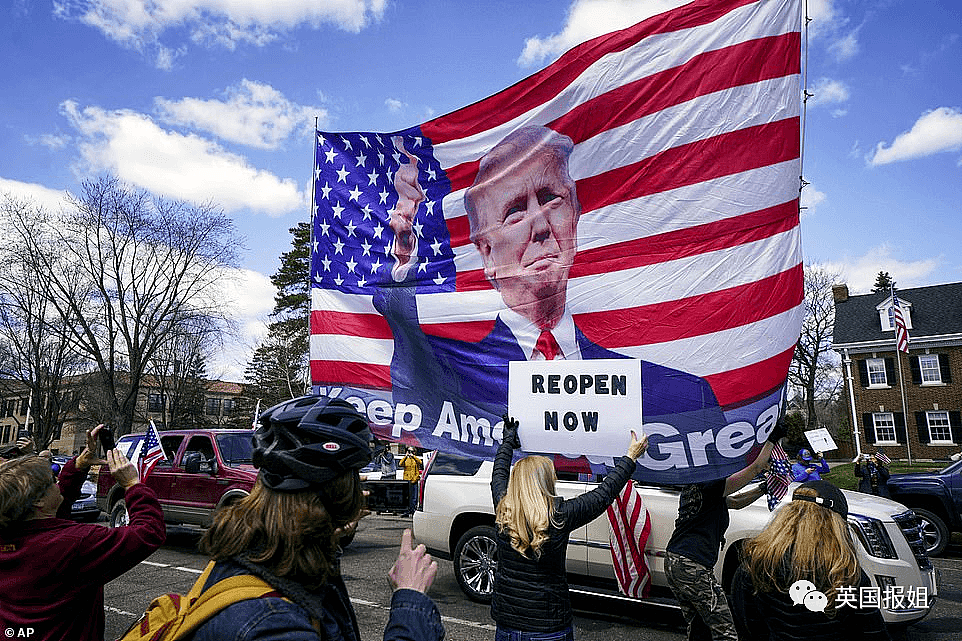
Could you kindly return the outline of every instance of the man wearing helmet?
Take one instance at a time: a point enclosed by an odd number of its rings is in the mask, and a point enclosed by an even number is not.
[[[250,495],[219,512],[199,545],[216,562],[204,589],[223,579],[248,573],[265,581],[280,594],[233,603],[205,623],[194,635],[195,641],[212,641],[222,639],[338,639],[358,641],[360,637],[355,614],[340,573],[338,540],[341,533],[358,519],[364,501],[358,471],[372,460],[369,425],[348,402],[320,396],[306,396],[277,405],[261,414],[254,436],[253,462],[261,471]],[[387,575],[394,587],[390,616],[383,639],[442,640],[444,632],[436,606],[425,594],[436,576],[437,565],[420,545],[412,549],[410,530],[404,530],[399,557]]]

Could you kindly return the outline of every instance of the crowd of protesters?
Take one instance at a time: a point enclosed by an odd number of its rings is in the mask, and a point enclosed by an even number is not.
[[[354,528],[365,513],[360,470],[376,456],[367,422],[350,404],[320,396],[307,396],[278,405],[262,414],[254,434],[254,464],[261,470],[250,496],[218,512],[199,545],[212,561],[196,587],[202,593],[228,578],[253,577],[271,590],[262,597],[229,604],[196,629],[192,639],[339,639],[361,641],[357,620],[341,574],[339,538]],[[140,480],[137,469],[117,448],[98,456],[99,425],[86,434],[86,448],[60,468],[25,437],[0,454],[0,532],[0,621],[8,628],[34,629],[34,639],[104,640],[104,585],[144,560],[165,541],[164,519],[155,493]],[[765,492],[762,484],[735,495],[768,467],[773,444],[785,433],[780,420],[754,462],[729,478],[682,487],[678,517],[668,547],[665,569],[669,585],[682,607],[690,639],[790,639],[800,627],[818,631],[818,638],[843,638],[857,631],[879,639],[889,638],[878,608],[806,610],[791,608],[790,586],[803,579],[831,600],[841,587],[866,583],[845,520],[848,506],[841,491],[818,477],[829,469],[820,453],[800,450],[793,477],[804,482],[759,535],[748,542],[729,599],[715,579],[713,570],[728,522],[728,510],[748,505]],[[511,467],[514,450],[520,447],[517,422],[507,417],[491,480],[499,558],[491,607],[496,641],[574,641],[574,632],[565,565],[568,534],[603,513],[631,477],[648,437],[632,435],[627,451],[596,489],[568,500],[556,495],[556,474],[550,458],[526,455]],[[397,561],[387,574],[394,589],[384,640],[441,641],[445,633],[437,607],[427,595],[438,566],[405,529]],[[115,528],[76,523],[66,518],[92,465],[107,465],[114,480],[124,489],[130,525]],[[863,456],[855,460],[861,490],[881,494],[888,476],[885,457]],[[404,480],[416,484],[422,473],[421,458],[409,447],[400,463]],[[396,469],[389,454],[377,463]]]

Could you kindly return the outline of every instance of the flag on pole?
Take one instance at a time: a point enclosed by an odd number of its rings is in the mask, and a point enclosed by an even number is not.
[[[141,480],[145,479],[160,460],[167,460],[166,455],[161,446],[160,439],[157,429],[152,419],[151,419],[141,448],[138,463],[138,469]]]
[[[874,458],[881,464],[888,466],[887,465],[891,464],[891,459],[884,453],[880,451],[876,451],[874,454]]]
[[[768,510],[773,511],[779,502],[786,494],[792,479],[791,469],[787,455],[781,445],[776,443],[772,449],[771,456],[771,468],[765,475],[767,494]]]
[[[756,426],[780,399],[804,313],[798,206],[800,163],[800,5],[797,0],[697,0],[634,25],[579,44],[546,68],[495,95],[416,127],[396,132],[317,132],[315,144],[311,302],[310,368],[314,392],[341,395],[367,414],[381,437],[412,440],[429,449],[452,449],[493,458],[505,401],[506,361],[533,358],[501,274],[511,259],[492,255],[480,234],[469,192],[483,188],[509,138],[535,129],[555,132],[566,154],[564,195],[541,189],[539,207],[552,200],[575,211],[552,261],[566,263],[563,319],[569,340],[557,340],[565,359],[629,357],[696,377],[708,388],[703,396],[726,414],[699,432],[742,421]],[[646,398],[645,407],[671,406],[679,389],[668,382]],[[421,382],[428,369],[437,370],[436,385]],[[501,336],[514,334],[513,348]]]
[[[639,491],[633,482],[629,481],[607,510],[610,528],[609,533],[610,551],[620,593],[636,598],[646,598],[650,590],[650,574],[645,555],[645,548],[651,529],[649,514]]]
[[[905,353],[909,353],[909,336],[899,300],[893,284],[891,290],[893,317],[897,350]]]

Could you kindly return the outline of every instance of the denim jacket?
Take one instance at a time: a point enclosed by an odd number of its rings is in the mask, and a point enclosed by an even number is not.
[[[243,641],[360,641],[355,614],[342,579],[337,575],[319,592],[310,594],[311,609],[322,616],[313,618],[320,624],[320,634],[312,623],[312,617],[304,606],[280,597],[270,596],[238,602],[226,608],[210,619],[194,633],[193,641],[220,641],[224,639]],[[429,597],[415,590],[402,589],[394,591],[388,623],[383,636],[384,641],[442,641],[445,635],[437,608]],[[208,581],[208,587],[227,577],[248,573],[246,569],[230,561],[217,563]],[[280,592],[284,591],[281,586],[274,585]],[[273,584],[269,577],[261,577]]]

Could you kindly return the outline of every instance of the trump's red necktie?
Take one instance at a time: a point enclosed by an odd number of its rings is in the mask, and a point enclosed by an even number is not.
[[[545,356],[545,360],[554,360],[560,352],[560,348],[557,342],[549,330],[543,330],[540,335],[536,343],[535,349]]]

